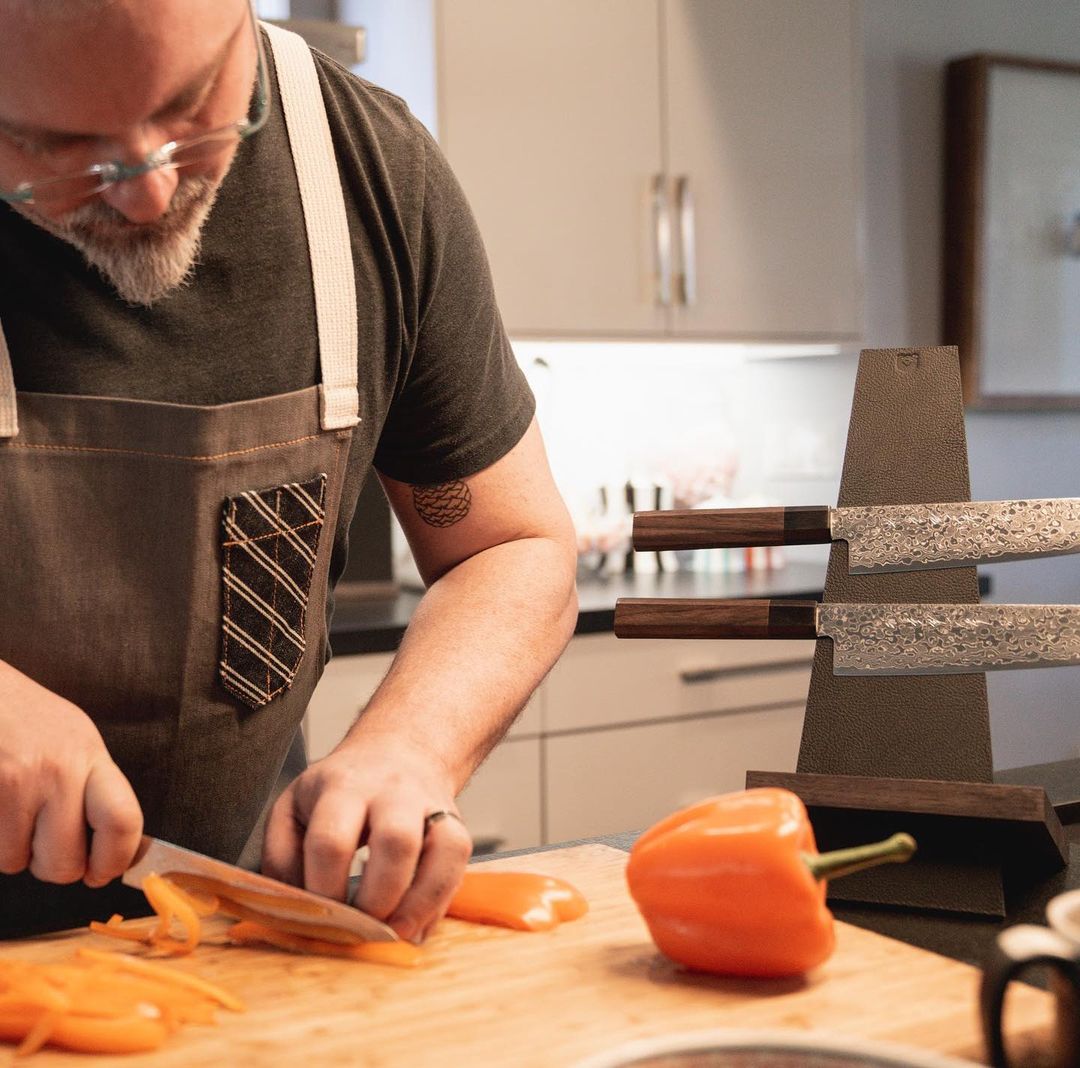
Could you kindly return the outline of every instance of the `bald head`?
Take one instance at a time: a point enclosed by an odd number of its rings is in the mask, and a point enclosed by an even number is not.
[[[0,122],[110,138],[157,115],[183,89],[202,74],[213,76],[215,66],[247,21],[246,0],[0,0]]]

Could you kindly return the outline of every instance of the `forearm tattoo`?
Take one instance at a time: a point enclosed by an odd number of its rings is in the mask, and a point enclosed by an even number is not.
[[[449,527],[464,519],[471,507],[471,494],[465,482],[458,480],[442,484],[417,486],[412,486],[413,502],[419,517],[427,524],[434,527]]]

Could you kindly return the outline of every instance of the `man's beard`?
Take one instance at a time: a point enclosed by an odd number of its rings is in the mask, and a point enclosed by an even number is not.
[[[100,200],[88,202],[59,220],[47,219],[27,207],[20,210],[35,224],[75,247],[113,286],[121,298],[130,304],[148,307],[192,280],[201,246],[202,230],[217,196],[221,181],[202,176],[181,177],[166,214],[149,224],[132,224],[119,211]]]

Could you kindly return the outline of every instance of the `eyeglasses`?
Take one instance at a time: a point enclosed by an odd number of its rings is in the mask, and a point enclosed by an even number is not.
[[[72,204],[96,195],[112,185],[159,170],[175,170],[207,162],[254,134],[264,125],[269,113],[269,80],[263,46],[253,4],[249,8],[249,16],[255,38],[257,54],[256,83],[248,116],[233,123],[187,138],[168,142],[148,154],[142,163],[130,165],[118,160],[97,163],[81,171],[45,179],[22,183],[10,192],[0,191],[0,201],[14,203],[44,205]]]

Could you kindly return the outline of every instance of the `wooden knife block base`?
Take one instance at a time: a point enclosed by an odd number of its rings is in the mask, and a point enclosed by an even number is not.
[[[906,863],[856,873],[829,884],[828,900],[941,910],[998,917],[1006,915],[1005,887],[1011,882],[1035,881],[1067,865],[1068,846],[1061,823],[1042,788],[996,784],[758,771],[747,772],[746,787],[775,786],[795,792],[808,808],[820,852],[881,840],[901,830],[910,833],[919,845],[915,856]]]

